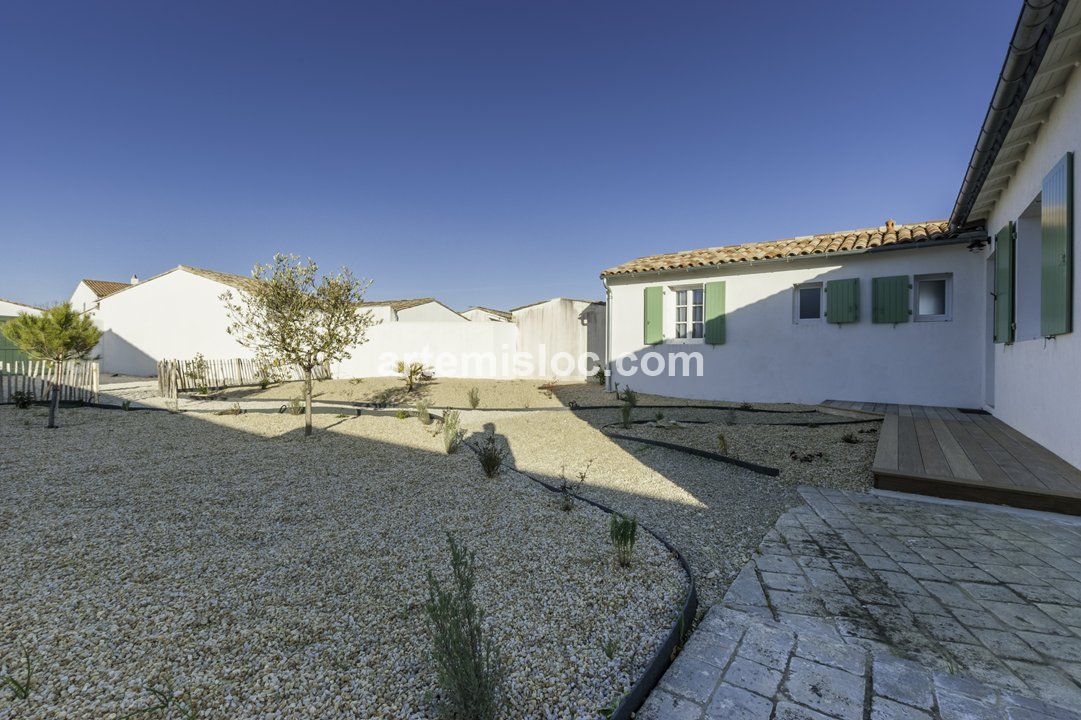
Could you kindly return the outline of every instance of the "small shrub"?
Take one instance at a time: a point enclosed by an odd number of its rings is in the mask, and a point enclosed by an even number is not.
[[[617,390],[616,395],[618,399],[631,406],[632,408],[637,406],[639,398],[636,392],[629,387],[626,387],[620,395],[617,385]]]
[[[625,403],[620,407],[621,419],[622,428],[626,429],[630,428],[633,406],[629,403]]]
[[[197,720],[200,716],[200,710],[188,691],[180,692],[174,691],[171,685],[167,683],[163,688],[148,686],[144,689],[153,696],[154,700],[145,707],[133,711],[121,717],[126,718],[133,718],[141,716],[171,718],[178,718],[182,720]]]
[[[718,445],[718,450],[719,454],[724,455],[728,455],[728,447],[726,437],[723,433],[719,433],[717,437]]]
[[[613,638],[609,638],[601,643],[601,647],[606,657],[610,660],[614,659],[615,654],[618,650],[619,644],[617,639]]]
[[[598,367],[596,371],[592,377],[596,383],[602,386],[605,385],[606,380],[606,376],[605,371],[603,367]]]
[[[246,412],[241,407],[239,403],[235,403],[228,408],[217,411],[216,415],[225,416],[231,416],[240,415]],[[296,415],[300,413],[292,413]]]
[[[487,478],[494,478],[499,472],[507,453],[504,449],[499,446],[493,434],[488,434],[483,444],[480,448],[478,456],[482,468]]]
[[[824,456],[822,452],[814,452],[802,453],[792,450],[789,455],[790,459],[805,463],[810,463],[819,458],[823,458]]]
[[[22,700],[28,700],[30,696],[32,679],[32,668],[29,650],[25,644],[22,645],[24,662],[23,677],[21,681],[15,678],[14,675],[8,675],[0,676],[0,686],[7,688],[13,694],[13,699]]]
[[[467,393],[467,398],[470,408],[476,410],[480,403],[480,396],[479,389],[474,386],[469,389]]]
[[[630,518],[618,513],[613,513],[610,522],[610,538],[616,551],[617,562],[622,568],[630,565],[632,552],[636,541],[637,522],[635,517]]]
[[[663,420],[665,416],[663,412],[659,411],[658,410],[655,414],[655,420],[659,422]]]
[[[432,656],[447,716],[472,720],[494,720],[500,713],[505,672],[500,650],[485,632],[483,626],[484,613],[477,605],[474,597],[475,577],[475,553],[460,545],[448,534],[453,581],[450,587],[445,589],[430,570],[427,574],[429,593],[425,608],[433,643]]]
[[[286,363],[280,360],[259,360],[256,367],[257,377],[257,381],[260,388],[266,390],[271,384],[278,384],[286,380]]]
[[[14,405],[19,409],[27,409],[31,407],[36,398],[35,394],[30,391],[16,391],[11,395]]]
[[[430,376],[426,371],[425,366],[420,362],[415,362],[407,363],[404,361],[398,361],[396,365],[396,372],[401,375],[404,382],[405,382],[407,391],[412,392],[417,383]]]
[[[423,402],[417,402],[415,406],[416,415],[421,424],[427,426],[431,424],[432,420],[427,404]]]
[[[849,444],[857,444],[862,443],[860,439],[856,434],[852,432],[847,432],[842,438],[842,442]]]
[[[295,415],[300,415],[304,413],[305,409],[303,398],[291,398],[285,407],[288,414]]]
[[[197,353],[192,360],[187,363],[186,372],[190,381],[199,393],[204,395],[209,393],[209,368],[207,360],[202,353]]]
[[[396,419],[400,420],[404,420],[409,417],[409,413],[405,410],[398,410],[395,415]]]
[[[739,409],[741,410],[748,411],[755,410],[752,404],[745,402],[740,404]]]
[[[445,453],[452,454],[457,451],[461,443],[462,435],[460,428],[460,413],[456,410],[449,410],[444,413],[444,420],[442,429]]]
[[[573,507],[573,502],[574,496],[587,479],[590,468],[594,461],[592,458],[586,464],[583,469],[576,474],[577,481],[570,481],[566,478],[565,471],[565,464],[561,469],[559,490],[560,496],[560,506],[563,511],[570,511]]]
[[[130,411],[131,409],[131,401],[129,400],[124,400],[121,404],[121,409],[124,411]]]
[[[556,388],[556,383],[552,382],[548,382],[537,387],[549,400],[553,397],[554,392]]]

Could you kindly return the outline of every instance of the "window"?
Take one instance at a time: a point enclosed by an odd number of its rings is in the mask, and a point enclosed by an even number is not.
[[[915,280],[916,292],[916,321],[947,321],[951,319],[952,313],[952,277],[948,274],[916,276]]]
[[[795,287],[795,305],[794,320],[798,323],[814,322],[822,320],[822,283],[813,283],[811,284],[799,285]]]
[[[700,339],[704,337],[704,291],[700,288],[676,289],[676,311],[675,334],[677,339]]]

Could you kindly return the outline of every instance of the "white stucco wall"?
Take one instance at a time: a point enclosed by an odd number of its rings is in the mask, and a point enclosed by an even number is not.
[[[253,356],[227,333],[228,317],[219,296],[227,290],[236,290],[229,286],[182,270],[176,270],[109,296],[101,300],[95,320],[104,333],[99,351],[103,372],[137,375],[155,375],[157,361],[168,358],[188,359],[200,352],[207,358],[248,358]]]
[[[72,307],[79,312],[84,312],[93,310],[97,304],[98,298],[96,294],[81,280],[77,285],[69,301]]]
[[[1011,220],[1016,220],[1041,191],[1044,175],[1068,152],[1074,152],[1074,263],[1073,332],[1047,340],[1041,338],[1020,340],[1011,345],[996,345],[994,349],[994,415],[1042,444],[1076,466],[1081,467],[1081,443],[1077,442],[1081,420],[1081,253],[1077,250],[1081,237],[1081,185],[1078,174],[1081,163],[1081,72],[1075,70],[1062,96],[1056,103],[1036,142],[1029,146],[1023,161],[1017,166],[1007,188],[1000,197],[989,219],[988,230],[993,234]],[[1026,291],[1021,286],[1027,277],[1018,275],[1018,294]]]
[[[985,275],[983,258],[960,244],[786,262],[774,262],[716,270],[674,273],[638,279],[609,278],[612,361],[627,353],[637,357],[653,349],[670,360],[673,352],[702,351],[702,377],[669,377],[670,361],[662,376],[624,375],[613,369],[613,380],[639,391],[693,399],[716,399],[738,401],[818,403],[826,399],[978,407],[982,401]],[[674,314],[671,287],[715,280],[726,280],[726,344],[716,346],[667,342],[654,346],[643,345],[643,288],[654,284],[665,288],[665,321]],[[893,325],[871,323],[871,283],[873,277],[953,273],[953,313],[950,322],[910,322]],[[854,277],[860,278],[860,319],[856,324],[794,323],[793,285]],[[665,338],[674,337],[669,320]]]
[[[454,311],[437,302],[431,302],[397,311],[397,321],[402,322],[465,322],[466,319]]]
[[[579,360],[586,352],[593,352],[598,356],[600,363],[604,363],[605,312],[602,304],[564,298],[556,298],[551,300],[513,311],[513,322],[519,329],[518,349],[536,358],[533,371],[528,376],[542,378],[582,378],[591,373],[590,369],[596,366],[594,362],[583,363]],[[564,370],[571,366],[564,361],[550,362],[557,353],[566,353],[574,360],[573,370],[568,373]]]
[[[518,329],[509,323],[478,323],[438,321],[385,322],[369,329],[367,333],[368,341],[352,350],[352,357],[334,366],[331,371],[335,377],[373,377],[394,375],[395,360],[419,361],[435,368],[436,377],[465,377],[503,379],[515,377],[514,362]]]
[[[38,309],[17,303],[0,300],[0,317],[14,317],[23,313],[37,315],[42,312]]]

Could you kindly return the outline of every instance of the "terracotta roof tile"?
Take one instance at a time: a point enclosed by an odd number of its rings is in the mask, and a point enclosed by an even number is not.
[[[601,276],[609,276],[669,270],[701,268],[744,262],[826,254],[894,245],[913,244],[949,239],[951,236],[948,221],[941,220],[894,226],[892,232],[885,227],[868,228],[772,241],[715,247],[642,257],[603,271]]]
[[[437,302],[433,297],[425,297],[423,298],[405,299],[374,301],[363,301],[360,306],[389,306],[396,312],[432,302]]]
[[[83,278],[81,282],[85,284],[99,299],[106,297],[130,286],[130,283],[122,282],[95,280]]]

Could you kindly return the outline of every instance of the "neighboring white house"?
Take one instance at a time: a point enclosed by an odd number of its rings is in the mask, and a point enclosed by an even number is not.
[[[610,383],[685,398],[818,403],[827,399],[982,408],[1081,468],[1081,337],[1074,325],[1081,317],[1078,271],[1075,159],[1081,145],[1081,0],[1026,1],[950,220],[893,226],[650,256],[602,272],[608,292]],[[702,355],[701,373],[682,374],[688,352]]]
[[[94,312],[97,308],[100,300],[130,286],[138,283],[138,278],[134,275],[129,283],[88,279],[81,279],[69,300],[72,307],[79,312]]]
[[[517,347],[520,352],[534,359],[532,372],[522,372],[527,376],[546,378],[582,378],[592,374],[605,363],[605,306],[603,302],[559,297],[511,309],[511,321],[518,329]]]
[[[828,399],[980,406],[982,342],[985,335],[984,262],[966,246],[985,235],[951,233],[945,221],[896,226],[892,225],[770,242],[728,246],[646,257],[604,271],[602,276],[608,290],[610,381],[645,392],[697,399],[816,403]]]
[[[478,306],[467,309],[459,314],[471,321],[478,322],[492,321],[493,322],[510,322],[513,315],[509,312]]]
[[[378,301],[368,301],[362,304],[366,308],[375,308],[384,307],[391,309],[393,321],[402,322],[460,322],[467,319],[433,297],[424,298]]]
[[[21,314],[40,314],[42,310],[37,307],[13,301],[5,300],[0,297],[0,322],[11,318]]]

